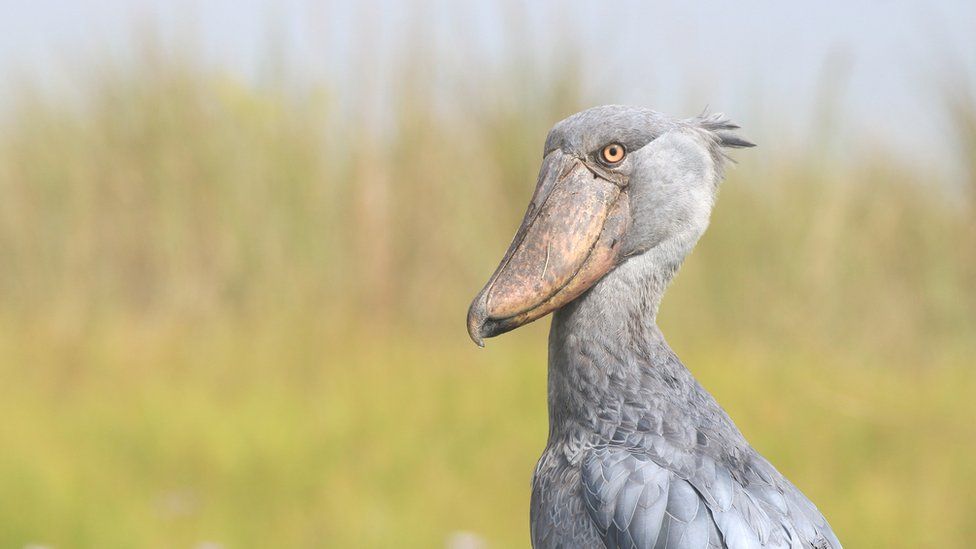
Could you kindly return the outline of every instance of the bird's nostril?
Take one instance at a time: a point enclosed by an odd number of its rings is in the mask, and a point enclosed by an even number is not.
[[[571,162],[567,164],[567,165],[559,176],[557,181],[561,181],[565,179],[575,170],[577,166],[577,162]]]

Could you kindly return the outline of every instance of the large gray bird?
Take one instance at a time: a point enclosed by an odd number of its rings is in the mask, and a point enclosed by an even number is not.
[[[468,331],[477,344],[555,311],[550,331],[548,394],[550,425],[548,443],[532,477],[531,534],[534,547],[737,548],[770,547],[840,549],[840,543],[818,509],[747,442],[727,414],[679,361],[655,323],[658,307],[668,283],[706,229],[726,161],[723,147],[753,146],[733,132],[739,128],[719,114],[678,121],[643,107],[605,106],[585,110],[556,124],[547,137],[538,183],[522,224],[499,266],[469,308]]]

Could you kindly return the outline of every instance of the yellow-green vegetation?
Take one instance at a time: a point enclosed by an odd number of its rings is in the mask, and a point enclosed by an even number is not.
[[[553,122],[587,104],[571,74],[497,76],[499,85],[468,94],[443,83],[431,94],[424,78],[406,69],[385,114],[342,108],[330,88],[252,86],[188,62],[149,55],[138,64],[91,70],[66,99],[29,89],[4,112],[0,148],[0,547],[190,547],[209,540],[230,547],[437,547],[456,530],[474,531],[495,547],[527,546],[529,475],[545,442],[545,320],[477,349],[467,340],[462,321],[469,301],[496,263],[522,213],[534,181],[545,131]],[[728,410],[752,442],[819,505],[849,547],[966,547],[976,533],[976,171],[964,188],[934,179],[878,145],[842,162],[813,139],[788,157],[768,158],[762,148],[741,153],[719,200],[712,227],[679,276],[663,305],[661,322],[678,354]],[[974,96],[962,91],[945,100],[960,130],[946,145],[956,147],[962,165],[976,156]]]

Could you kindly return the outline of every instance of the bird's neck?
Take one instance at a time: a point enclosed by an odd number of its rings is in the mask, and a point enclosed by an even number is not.
[[[585,294],[554,314],[549,341],[549,390],[550,440],[594,436],[607,436],[637,408],[651,408],[654,400],[672,401],[695,388],[698,384],[677,360],[656,324],[656,317],[661,299],[683,256],[671,250],[652,249],[623,263],[596,284]]]

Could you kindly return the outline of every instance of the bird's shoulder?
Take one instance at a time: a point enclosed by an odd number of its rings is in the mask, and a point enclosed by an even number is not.
[[[674,417],[657,410],[618,426],[610,438],[591,447],[582,455],[580,480],[586,509],[609,547],[807,547],[840,549],[840,544],[815,506],[767,461],[747,444],[725,415],[708,414],[694,418]]]

